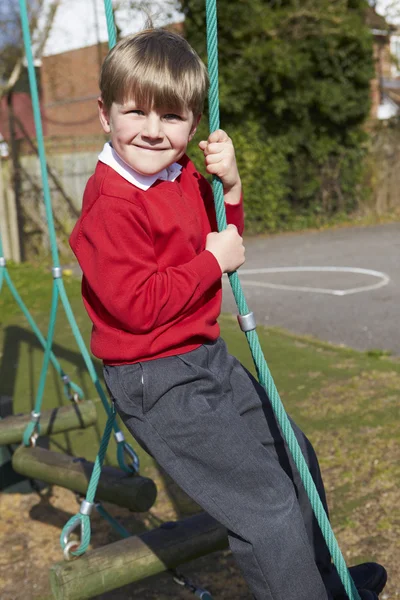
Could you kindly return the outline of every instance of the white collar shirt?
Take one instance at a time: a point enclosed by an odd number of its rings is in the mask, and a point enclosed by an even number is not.
[[[174,181],[181,174],[182,167],[179,163],[174,163],[161,171],[152,175],[143,175],[137,172],[124,161],[121,158],[113,148],[110,142],[106,142],[102,151],[98,157],[99,161],[109,166],[120,175],[129,182],[140,189],[146,191],[154,184],[156,180]]]

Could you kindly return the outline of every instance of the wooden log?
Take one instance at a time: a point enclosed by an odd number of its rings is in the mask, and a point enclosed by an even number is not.
[[[156,574],[207,554],[227,547],[227,530],[204,512],[174,524],[167,524],[157,529],[113,543],[90,552],[70,562],[63,562],[53,565],[50,570],[50,583],[55,600],[85,600]]]
[[[48,410],[42,412],[40,420],[40,435],[49,435],[76,429],[86,428],[94,424],[97,418],[96,407],[92,401],[88,400],[80,403]],[[31,414],[10,416],[0,421],[0,446],[22,442],[24,431],[31,419]]]
[[[37,447],[33,448],[20,446],[14,453],[12,463],[14,470],[25,476],[69,489],[85,496],[94,464],[84,459],[74,457]],[[154,504],[157,493],[156,486],[151,479],[136,475],[128,475],[118,468],[107,466],[103,467],[96,494],[96,499],[105,501],[139,512],[147,511]]]

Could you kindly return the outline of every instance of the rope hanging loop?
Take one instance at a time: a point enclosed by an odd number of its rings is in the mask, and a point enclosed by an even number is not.
[[[129,443],[126,442],[123,434],[120,430],[114,433],[117,444],[117,457],[120,468],[124,471],[131,474],[135,474],[139,473],[140,465],[139,457]]]
[[[91,531],[90,520],[90,514],[92,511],[94,504],[84,500],[81,506],[80,512],[72,517],[63,528],[60,539],[60,543],[63,550],[63,555],[66,560],[70,560],[85,553],[90,542]],[[80,540],[70,540],[70,536],[80,527]]]

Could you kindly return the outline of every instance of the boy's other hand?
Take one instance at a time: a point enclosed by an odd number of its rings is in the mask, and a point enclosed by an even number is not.
[[[206,238],[206,250],[210,251],[215,257],[221,269],[222,273],[227,273],[232,272],[239,268],[245,261],[245,249],[243,243],[243,239],[239,234],[235,225],[229,224],[226,229],[218,233],[216,232],[209,233]]]
[[[210,134],[207,141],[204,140],[199,143],[199,147],[204,153],[207,172],[220,178],[222,182],[224,190],[225,201],[235,204],[240,201],[241,187],[241,182],[236,161],[234,147],[232,141],[224,130],[218,129]]]

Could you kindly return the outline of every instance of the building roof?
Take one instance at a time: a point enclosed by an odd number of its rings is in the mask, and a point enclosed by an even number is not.
[[[366,24],[371,30],[374,35],[383,36],[388,36],[397,28],[389,23],[387,21],[383,16],[377,13],[374,7],[368,6],[366,10]]]

